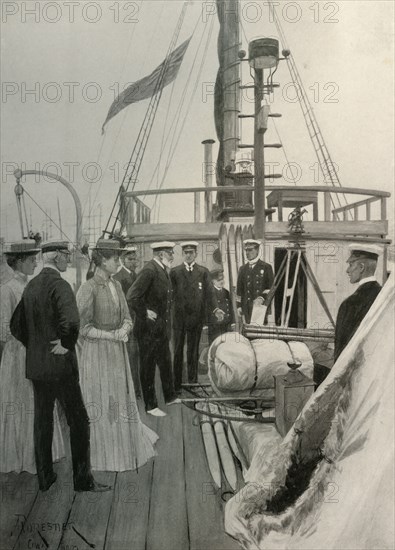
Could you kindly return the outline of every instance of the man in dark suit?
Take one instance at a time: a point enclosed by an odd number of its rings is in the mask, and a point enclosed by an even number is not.
[[[170,274],[173,290],[173,298],[174,302],[173,311],[174,345],[174,366],[175,388],[176,392],[181,393],[185,337],[187,341],[187,355],[188,383],[196,383],[198,379],[198,368],[199,344],[203,325],[207,320],[207,303],[209,287],[209,274],[208,269],[196,263],[198,244],[195,240],[181,243],[184,263],[172,269]]]
[[[136,246],[127,243],[121,255],[121,261],[122,265],[120,270],[112,277],[121,284],[124,293],[126,297],[129,290],[137,278],[136,271],[139,264],[139,260]],[[141,393],[139,371],[139,356],[137,340],[133,333],[129,335],[129,339],[126,345],[128,352],[130,366],[136,397],[141,398]],[[133,310],[132,311],[129,307],[133,322],[135,317]]]
[[[357,284],[358,288],[354,293],[342,302],[338,311],[335,329],[335,337],[334,360],[335,362],[354,335],[382,288],[374,276],[376,269],[380,248],[374,245],[364,244],[366,245],[350,245],[350,256],[347,261],[348,265],[346,272],[348,274],[351,284]],[[323,382],[331,370],[322,366],[319,366],[314,368],[314,380],[317,386]]]
[[[70,285],[60,275],[66,270],[70,255],[67,242],[50,242],[42,245],[44,268],[25,288],[21,301],[17,307],[11,320],[11,332],[26,348],[26,377],[32,381],[34,393],[34,437],[36,465],[40,490],[46,491],[56,480],[52,459],[53,413],[55,398],[59,401],[65,413],[70,430],[70,438],[73,468],[74,487],[75,491],[91,491],[102,492],[112,488],[94,481],[90,466],[90,440],[89,419],[84,405],[79,382],[78,366],[75,348],[79,332],[79,315],[75,298]]]
[[[261,305],[265,303],[265,297],[272,287],[274,279],[273,272],[271,265],[259,259],[259,253],[260,241],[249,239],[244,241],[243,245],[247,259],[247,263],[240,268],[237,281],[236,302],[239,315],[244,317],[246,324],[250,323],[254,304]]]
[[[336,360],[353,336],[378,295],[382,287],[377,281],[375,274],[380,249],[376,246],[370,245],[350,246],[351,254],[347,261],[348,265],[346,272],[350,279],[350,283],[359,285],[357,290],[340,305],[336,321],[335,336],[335,344],[334,359]]]
[[[130,308],[134,310],[136,317],[134,332],[138,342],[140,357],[140,377],[143,395],[147,412],[155,416],[165,416],[166,413],[159,409],[155,389],[155,376],[156,364],[159,368],[165,401],[168,405],[180,402],[175,395],[169,343],[170,333],[171,283],[167,270],[173,261],[174,243],[165,241],[151,244],[154,255],[153,259],[146,264],[137,276],[136,280],[128,292],[127,299]]]
[[[231,330],[234,317],[229,291],[224,288],[224,277],[222,268],[210,272],[211,282],[208,300],[208,329],[209,345],[219,336]]]
[[[126,296],[133,283],[135,282],[137,276],[136,272],[139,262],[136,246],[129,244],[125,246],[121,255],[121,261],[122,265],[120,269],[112,278],[116,280],[121,283],[122,288],[125,295]]]

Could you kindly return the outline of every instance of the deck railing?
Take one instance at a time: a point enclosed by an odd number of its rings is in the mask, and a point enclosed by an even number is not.
[[[332,210],[334,220],[339,220],[341,214],[344,221],[348,221],[349,217],[349,213],[352,212],[354,221],[359,219],[360,208],[365,207],[365,218],[363,219],[370,221],[371,219],[371,205],[376,202],[381,202],[380,209],[381,214],[380,219],[384,221],[387,217],[386,201],[386,197],[378,195],[340,207],[336,208]]]
[[[353,220],[372,220],[371,204],[380,202],[380,214],[378,219],[382,221],[386,220],[387,216],[386,200],[392,195],[388,192],[372,189],[345,187],[315,186],[299,186],[267,185],[265,189],[267,193],[274,192],[278,195],[284,194],[286,196],[293,195],[293,202],[297,202],[298,195],[302,198],[306,193],[317,193],[317,214],[319,211],[318,206],[319,202],[319,198],[323,196],[323,217],[318,214],[314,221],[339,221],[341,214],[345,222],[349,219],[349,214],[353,212]],[[238,186],[233,189],[230,186],[224,187],[219,186],[205,187],[174,188],[155,190],[145,190],[129,192],[125,193],[125,199],[133,199],[133,202],[139,203],[149,210],[137,197],[140,196],[174,194],[194,193],[195,197],[195,201],[199,200],[199,193],[217,193],[217,194],[234,192],[236,204],[238,195],[246,191],[252,192],[253,187],[246,185],[244,186]],[[368,198],[340,207],[332,208],[332,200],[331,195],[335,194],[345,196],[350,195],[360,195],[365,196]],[[141,221],[148,216],[145,213],[143,216],[137,215],[135,223],[150,223]],[[281,206],[278,207],[278,215],[282,217]],[[360,211],[365,206],[364,212]],[[283,206],[286,207],[286,201]],[[364,217],[360,217],[362,213]],[[210,220],[202,220],[205,222]]]

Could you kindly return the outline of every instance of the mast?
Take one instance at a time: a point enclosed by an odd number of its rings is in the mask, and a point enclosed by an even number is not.
[[[226,172],[230,171],[234,166],[235,155],[238,148],[239,140],[240,84],[240,60],[238,56],[240,45],[239,0],[217,0],[217,11],[220,24],[220,29],[218,41],[218,55],[220,64],[215,87],[215,119],[217,134],[220,144],[217,165],[217,180],[219,185],[233,185],[233,181],[226,178]]]

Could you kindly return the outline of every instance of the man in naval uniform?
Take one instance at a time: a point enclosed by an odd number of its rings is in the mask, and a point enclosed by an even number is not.
[[[335,333],[335,344],[334,358],[335,362],[354,334],[372,305],[376,298],[382,288],[375,277],[375,272],[377,267],[378,255],[380,251],[379,247],[371,245],[353,245],[349,247],[351,254],[347,261],[348,265],[346,272],[348,274],[351,284],[357,284],[357,290],[341,304],[337,315]]]
[[[129,245],[131,244],[125,246],[121,255],[121,261],[122,265],[118,272],[112,278],[116,280],[121,284],[123,291],[126,297],[128,291],[132,285],[135,281],[137,276],[136,272],[139,262],[137,254],[137,248],[133,245]]]
[[[375,275],[380,248],[376,246],[367,244],[363,245],[350,245],[350,255],[347,261],[348,266],[346,270],[351,284],[356,284],[357,288],[355,292],[342,302],[338,311],[335,329],[335,338],[334,361],[336,361],[355,333],[381,290],[381,286],[377,281]],[[318,386],[326,378],[331,370],[320,365],[315,367],[314,372],[314,380]]]
[[[109,491],[111,487],[95,482],[91,472],[90,461],[90,435],[89,420],[80,388],[77,358],[75,348],[79,333],[79,315],[75,297],[70,284],[61,277],[61,273],[66,271],[70,255],[67,242],[53,241],[42,244],[44,267],[40,273],[28,283],[11,320],[11,332],[26,348],[26,377],[32,381],[34,396],[34,435],[35,457],[40,491],[47,491],[56,480],[57,476],[53,469],[52,454],[53,424],[53,415],[55,399],[59,401],[64,411],[70,430],[70,440],[75,491]]]
[[[112,278],[120,282],[123,291],[126,297],[129,290],[136,279],[136,270],[139,264],[139,260],[136,246],[127,243],[121,254],[121,267],[117,273]],[[129,340],[126,344],[128,352],[130,367],[135,390],[136,397],[141,397],[141,393],[139,371],[139,356],[137,340],[133,333],[129,336]],[[133,322],[135,320],[134,311],[129,308]]]
[[[180,403],[175,396],[170,350],[169,346],[170,332],[171,282],[167,270],[172,265],[175,243],[164,241],[151,244],[153,252],[153,259],[146,264],[137,276],[136,280],[128,291],[127,300],[130,308],[135,312],[136,318],[134,330],[138,343],[140,358],[140,378],[143,395],[147,412],[154,416],[166,416],[165,412],[159,409],[155,389],[155,375],[156,365],[159,369],[164,396],[166,404]]]
[[[206,316],[209,285],[209,273],[208,269],[196,263],[198,241],[189,241],[181,243],[184,263],[172,269],[170,276],[172,282],[174,303],[173,310],[174,345],[174,366],[175,388],[176,392],[181,393],[185,337],[187,342],[187,357],[188,383],[196,383],[198,379],[198,367],[199,345],[202,329],[207,320]]]
[[[211,281],[211,285],[208,302],[208,331],[209,345],[219,336],[231,330],[234,317],[230,298],[230,294],[228,290],[224,288],[224,274],[222,269],[217,269],[210,272]]]
[[[237,308],[239,315],[244,317],[246,324],[250,323],[253,308],[255,304],[260,305],[264,304],[266,295],[270,290],[273,284],[274,279],[273,272],[271,265],[259,259],[259,253],[260,241],[252,239],[248,239],[243,242],[244,249],[247,259],[247,263],[240,268],[238,275],[236,297]]]

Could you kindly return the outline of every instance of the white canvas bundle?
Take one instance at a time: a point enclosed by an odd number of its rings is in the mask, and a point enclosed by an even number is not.
[[[289,364],[299,360],[302,364],[299,370],[311,379],[313,375],[313,359],[307,346],[300,342],[286,342],[279,340],[256,340],[250,341],[237,333],[227,333],[213,342],[209,352],[209,372],[211,383],[218,393],[223,394],[242,392],[246,393],[253,388],[255,396],[261,390],[274,389],[274,376],[289,373]]]

